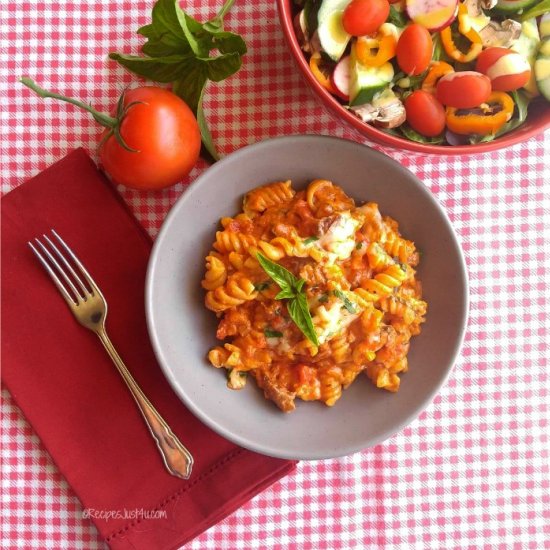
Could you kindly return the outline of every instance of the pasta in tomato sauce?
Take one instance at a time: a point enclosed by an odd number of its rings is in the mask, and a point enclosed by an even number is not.
[[[420,257],[414,243],[402,237],[396,221],[380,213],[377,204],[371,202],[358,207],[340,187],[327,180],[313,180],[304,191],[293,191],[290,181],[274,182],[252,190],[245,195],[242,212],[233,217],[222,218],[212,249],[206,258],[206,272],[202,284],[206,292],[205,305],[219,317],[217,336],[223,343],[209,351],[208,359],[214,367],[227,369],[229,388],[240,390],[251,376],[270,400],[286,413],[294,410],[296,398],[306,401],[318,400],[330,407],[362,372],[379,388],[394,392],[399,389],[400,375],[408,370],[407,355],[411,338],[420,332],[427,308],[415,270]],[[293,315],[288,302],[293,294],[278,295],[285,285],[270,277],[264,268],[267,261],[298,283],[292,292],[303,294],[306,312]],[[312,326],[309,332],[304,328],[304,315]]]

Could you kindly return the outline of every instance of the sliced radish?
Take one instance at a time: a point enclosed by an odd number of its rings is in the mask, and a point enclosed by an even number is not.
[[[350,56],[346,56],[338,62],[331,76],[331,83],[332,83],[336,93],[340,98],[346,101],[349,101],[350,72]]]
[[[410,18],[415,22],[423,26],[431,32],[435,32],[447,27],[453,22],[456,17],[458,9],[458,0],[406,0],[406,11]]]

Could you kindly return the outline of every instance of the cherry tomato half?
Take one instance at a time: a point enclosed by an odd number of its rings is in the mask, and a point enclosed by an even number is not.
[[[100,148],[99,155],[102,166],[115,183],[139,189],[160,189],[181,181],[191,170],[197,161],[201,145],[201,138],[198,124],[193,113],[183,100],[168,90],[160,87],[146,86],[127,91],[124,97],[124,105],[128,107],[131,103],[140,102],[129,107],[120,126],[120,133],[126,144],[138,152],[132,152],[123,148],[112,134]]]
[[[464,71],[460,72],[454,72],[443,76],[438,82],[436,89],[436,98],[444,105],[461,109],[473,108],[478,106],[489,98],[491,91],[491,82],[488,77],[478,72],[472,71]]]
[[[433,44],[431,36],[427,29],[421,25],[414,23],[405,28],[398,41],[396,50],[397,62],[400,68],[407,74],[411,76],[418,75],[424,72],[428,67],[432,56]]]
[[[491,81],[492,89],[496,91],[514,91],[524,86],[529,80],[531,72],[531,68],[526,58],[520,54],[506,48],[498,47],[491,47],[482,51],[477,58],[476,67],[476,71],[485,74]]]
[[[420,134],[427,137],[434,137],[442,133],[445,127],[445,110],[442,104],[431,94],[422,90],[416,90],[406,98],[404,104],[406,111],[407,121],[412,128]]]
[[[378,29],[386,20],[389,14],[389,4],[388,0],[352,0],[345,8],[342,21],[345,31],[349,34],[355,36],[362,36],[375,33]]]

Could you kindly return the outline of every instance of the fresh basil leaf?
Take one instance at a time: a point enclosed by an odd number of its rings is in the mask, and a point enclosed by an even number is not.
[[[242,59],[240,54],[234,52],[232,53],[226,53],[213,58],[207,57],[209,58],[200,59],[199,61],[204,64],[208,78],[213,81],[217,82],[221,81],[237,72],[240,68],[242,64]]]
[[[434,137],[425,137],[418,133],[414,130],[407,124],[402,124],[399,128],[403,135],[409,139],[413,141],[423,143],[440,144],[445,142],[445,139],[443,135],[438,136]]]
[[[398,27],[402,28],[406,26],[408,20],[406,16],[403,12],[398,11],[394,6],[390,5],[390,10],[387,22],[393,24]]]
[[[307,246],[308,245],[320,239],[316,236],[311,236],[304,239],[303,244]]]
[[[186,37],[184,30],[181,25],[180,18],[182,11],[177,1],[171,0],[158,0],[153,7],[152,12],[152,24],[139,28],[138,32],[150,37],[153,32],[158,36],[168,33],[179,38],[184,42]]]
[[[525,13],[521,15],[521,21],[526,21],[533,18],[540,16],[547,12],[550,12],[550,0],[542,0]]]
[[[314,345],[319,346],[318,338],[314,328],[313,322],[309,311],[305,294],[299,293],[295,298],[287,302],[287,308],[290,316],[293,321],[301,331]]]
[[[222,53],[236,53],[243,55],[247,53],[247,48],[244,39],[238,34],[227,31],[213,32],[213,46],[217,48]]]
[[[292,288],[286,288],[282,290],[275,296],[276,301],[277,300],[288,299],[293,299],[296,295],[296,291]]]
[[[335,296],[343,302],[345,308],[348,312],[353,314],[357,313],[356,307],[355,306],[340,289],[336,289],[333,291]]]
[[[197,105],[197,120],[199,127],[201,135],[201,139],[204,146],[208,152],[212,157],[214,161],[218,161],[220,157],[214,143],[208,126],[206,120],[204,113],[203,104],[203,100],[204,92],[206,88],[206,83],[202,89],[200,95]]]
[[[112,53],[108,56],[136,74],[157,82],[172,83],[172,91],[184,100],[196,115],[200,126],[204,149],[216,160],[219,158],[206,122],[202,104],[202,99],[207,79],[218,82],[232,75],[239,70],[242,64],[241,56],[247,52],[245,42],[238,34],[223,31],[223,18],[232,6],[235,0],[226,0],[219,12],[212,20],[203,24],[184,12],[180,6],[178,0],[157,0],[153,8],[151,23],[141,27],[137,32],[148,39],[141,49],[145,57]],[[210,50],[217,50],[220,54],[210,58]]]
[[[278,285],[281,289],[282,292],[286,290],[291,291],[293,296],[294,291],[299,280],[292,273],[282,266],[270,260],[262,254],[258,252],[256,256],[262,268]]]
[[[265,328],[264,331],[264,335],[268,338],[278,338],[283,336],[283,333],[279,331],[274,330],[270,328]]]
[[[189,54],[180,54],[163,57],[145,57],[115,53],[110,53],[109,58],[118,62],[131,71],[146,78],[159,82],[166,83],[179,79],[185,71],[185,68],[192,64],[193,57]]]
[[[305,284],[305,280],[300,278],[297,282],[294,288],[295,292],[301,292],[303,287]]]

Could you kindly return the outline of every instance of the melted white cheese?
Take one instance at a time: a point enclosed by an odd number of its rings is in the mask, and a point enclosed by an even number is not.
[[[360,221],[353,218],[349,212],[344,212],[339,215],[326,232],[315,244],[329,253],[327,258],[329,261],[342,260],[348,259],[355,247],[355,234],[360,225]]]

